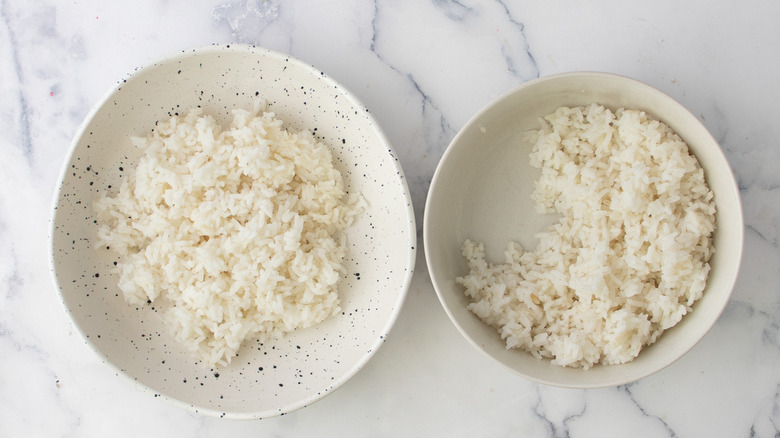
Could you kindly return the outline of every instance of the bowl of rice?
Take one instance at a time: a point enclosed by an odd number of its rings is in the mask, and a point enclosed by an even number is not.
[[[426,201],[423,231],[427,266],[441,304],[456,327],[474,347],[521,376],[540,383],[571,388],[606,387],[630,383],[660,370],[684,355],[709,331],[727,304],[738,273],[743,245],[743,223],[738,186],[720,147],[700,121],[671,97],[639,81],[607,73],[573,72],[532,80],[506,93],[476,114],[453,139],[436,169]]]
[[[111,90],[87,117],[73,141],[55,195],[51,234],[51,264],[62,302],[76,329],[104,363],[150,393],[196,412],[219,417],[257,419],[288,413],[317,401],[348,381],[383,344],[402,306],[411,279],[415,259],[416,229],[408,188],[396,154],[371,113],[349,91],[321,71],[289,56],[252,45],[215,45],[182,52],[135,71]]]

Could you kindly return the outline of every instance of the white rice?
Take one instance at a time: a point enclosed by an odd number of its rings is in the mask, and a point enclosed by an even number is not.
[[[664,124],[650,118],[644,112],[621,109],[614,112],[594,103],[588,107],[560,108],[540,121],[541,129],[527,133],[526,139],[533,144],[530,163],[542,171],[533,195],[538,213],[558,213],[561,220],[538,235],[538,246],[528,253],[518,243],[509,243],[503,264],[487,264],[482,244],[466,240],[461,247],[471,272],[457,279],[472,302],[468,308],[484,321],[498,329],[508,348],[519,348],[563,366],[588,368],[596,364],[618,364],[633,360],[644,346],[655,342],[663,332],[678,323],[702,295],[710,268],[708,261],[714,250],[710,240],[715,227],[715,205],[701,168],[685,143]]]
[[[212,117],[195,108],[185,116],[158,123],[153,133],[145,138],[132,138],[134,144],[145,151],[133,173],[127,174],[117,194],[100,198],[94,206],[99,219],[99,244],[119,253],[119,286],[127,302],[137,305],[148,303],[162,304],[175,337],[210,366],[229,364],[245,339],[265,340],[321,322],[340,311],[337,283],[344,274],[343,259],[347,251],[342,232],[365,205],[360,197],[346,194],[341,174],[334,168],[330,150],[308,133],[288,133],[273,113],[263,112],[258,104],[253,111],[234,110],[232,124],[225,130]]]

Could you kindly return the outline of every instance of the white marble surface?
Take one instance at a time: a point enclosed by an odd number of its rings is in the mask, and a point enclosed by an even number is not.
[[[780,3],[772,0],[703,2],[543,1],[399,0],[311,2],[293,0],[107,1],[0,0],[0,327],[0,437],[141,436],[519,436],[780,437],[780,173],[780,157],[780,80]],[[427,277],[422,250],[404,309],[388,341],[367,366],[343,387],[311,406],[285,416],[257,421],[234,421],[198,416],[140,390],[107,369],[74,332],[60,303],[49,273],[47,237],[51,202],[59,170],[77,126],[106,91],[133,69],[182,49],[226,41],[252,43],[292,55],[319,68],[352,90],[374,113],[397,150],[409,181],[419,225],[427,189],[437,161],[458,129],[486,103],[511,87],[538,76],[573,70],[599,70],[629,75],[667,92],[697,114],[721,144],[740,182],[747,228],[744,262],[731,302],[711,332],[692,351],[667,369],[631,385],[597,390],[568,390],[537,385],[515,376],[475,351],[448,320]]]

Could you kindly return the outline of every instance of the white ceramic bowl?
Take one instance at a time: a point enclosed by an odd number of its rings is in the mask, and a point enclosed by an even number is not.
[[[728,300],[737,276],[743,246],[743,222],[738,188],[729,166],[719,146],[703,125],[685,108],[668,96],[649,86],[628,78],[605,73],[575,72],[530,81],[501,96],[473,117],[453,139],[438,166],[428,193],[424,219],[424,244],[428,270],[441,303],[454,324],[474,346],[514,372],[534,381],[557,386],[582,388],[611,386],[631,382],[662,369],[683,355],[699,341],[717,320]],[[537,118],[549,114],[559,107],[585,105],[597,101],[613,110],[622,107],[644,110],[653,117],[666,123],[686,141],[705,171],[706,180],[714,193],[717,206],[717,229],[714,236],[715,255],[711,259],[711,271],[704,296],[678,325],[664,333],[658,342],[642,350],[636,359],[627,364],[595,367],[588,370],[561,367],[516,349],[508,350],[496,330],[483,323],[466,308],[468,300],[455,278],[468,272],[467,264],[460,252],[460,246],[466,238],[484,242],[488,261],[501,262],[508,241],[515,240],[530,250],[536,246],[534,235],[550,223],[550,218],[536,214],[530,195],[540,171],[527,163],[531,145],[521,141],[521,133],[538,127]]]
[[[354,96],[322,72],[288,56],[257,47],[231,45],[206,47],[184,52],[134,72],[107,95],[88,116],[72,143],[55,198],[52,229],[52,266],[64,306],[86,341],[117,374],[125,375],[155,394],[202,413],[233,418],[260,418],[282,414],[307,405],[325,396],[353,376],[381,346],[403,304],[415,263],[416,228],[408,189],[397,156],[372,115]],[[259,350],[247,343],[229,367],[212,371],[200,364],[173,339],[149,305],[138,309],[126,304],[117,287],[117,278],[110,274],[112,261],[94,249],[96,232],[92,208],[92,201],[120,183],[120,167],[132,168],[141,151],[131,146],[129,135],[146,135],[156,122],[198,105],[224,122],[233,108],[250,108],[258,93],[290,130],[311,130],[332,149],[335,165],[344,174],[346,187],[363,195],[370,206],[347,231],[349,254],[345,264],[348,274],[339,284],[342,313],[310,329],[299,330]]]

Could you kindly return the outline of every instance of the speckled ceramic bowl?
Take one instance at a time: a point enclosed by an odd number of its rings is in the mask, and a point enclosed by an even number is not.
[[[367,109],[350,93],[325,74],[293,58],[261,48],[231,45],[206,47],[188,51],[138,70],[115,87],[88,116],[75,138],[63,169],[55,201],[52,229],[52,265],[63,303],[77,329],[105,363],[157,395],[205,414],[235,418],[262,418],[289,412],[312,403],[342,385],[364,365],[384,341],[401,308],[412,274],[415,258],[416,230],[410,197],[400,164],[390,144]],[[152,306],[137,308],[126,304],[111,272],[113,258],[95,249],[96,229],[92,207],[94,199],[119,186],[123,169],[132,168],[141,152],[131,145],[129,135],[146,135],[157,121],[199,105],[220,120],[226,120],[233,108],[250,108],[257,95],[266,99],[269,106],[290,130],[311,130],[330,147],[347,186],[363,195],[370,207],[347,232],[349,252],[346,267],[348,274],[339,284],[342,313],[310,329],[300,330],[262,347],[247,341],[229,367],[211,370],[198,362],[173,339]]]
[[[473,117],[453,139],[437,168],[428,195],[423,226],[425,251],[428,269],[441,302],[454,324],[475,347],[511,370],[534,381],[558,386],[582,388],[612,386],[631,382],[660,370],[681,357],[703,337],[719,317],[729,298],[738,273],[743,246],[743,223],[738,188],[727,161],[717,143],[697,118],[670,97],[647,85],[625,77],[601,73],[577,72],[552,76],[528,82],[498,98]],[[467,264],[459,249],[466,238],[485,243],[487,261],[503,262],[503,253],[509,241],[517,241],[530,251],[536,247],[535,234],[558,219],[549,215],[537,215],[530,195],[541,170],[530,167],[528,157],[532,146],[521,139],[523,131],[538,128],[537,118],[551,113],[560,106],[586,105],[597,101],[614,110],[621,107],[643,110],[653,117],[666,123],[685,140],[705,171],[706,180],[714,193],[717,210],[717,229],[714,235],[715,255],[710,259],[711,271],[703,297],[677,326],[665,332],[658,342],[642,350],[637,358],[627,364],[595,367],[588,370],[561,367],[516,349],[508,350],[496,330],[481,321],[467,309],[468,299],[454,278],[468,274]]]

